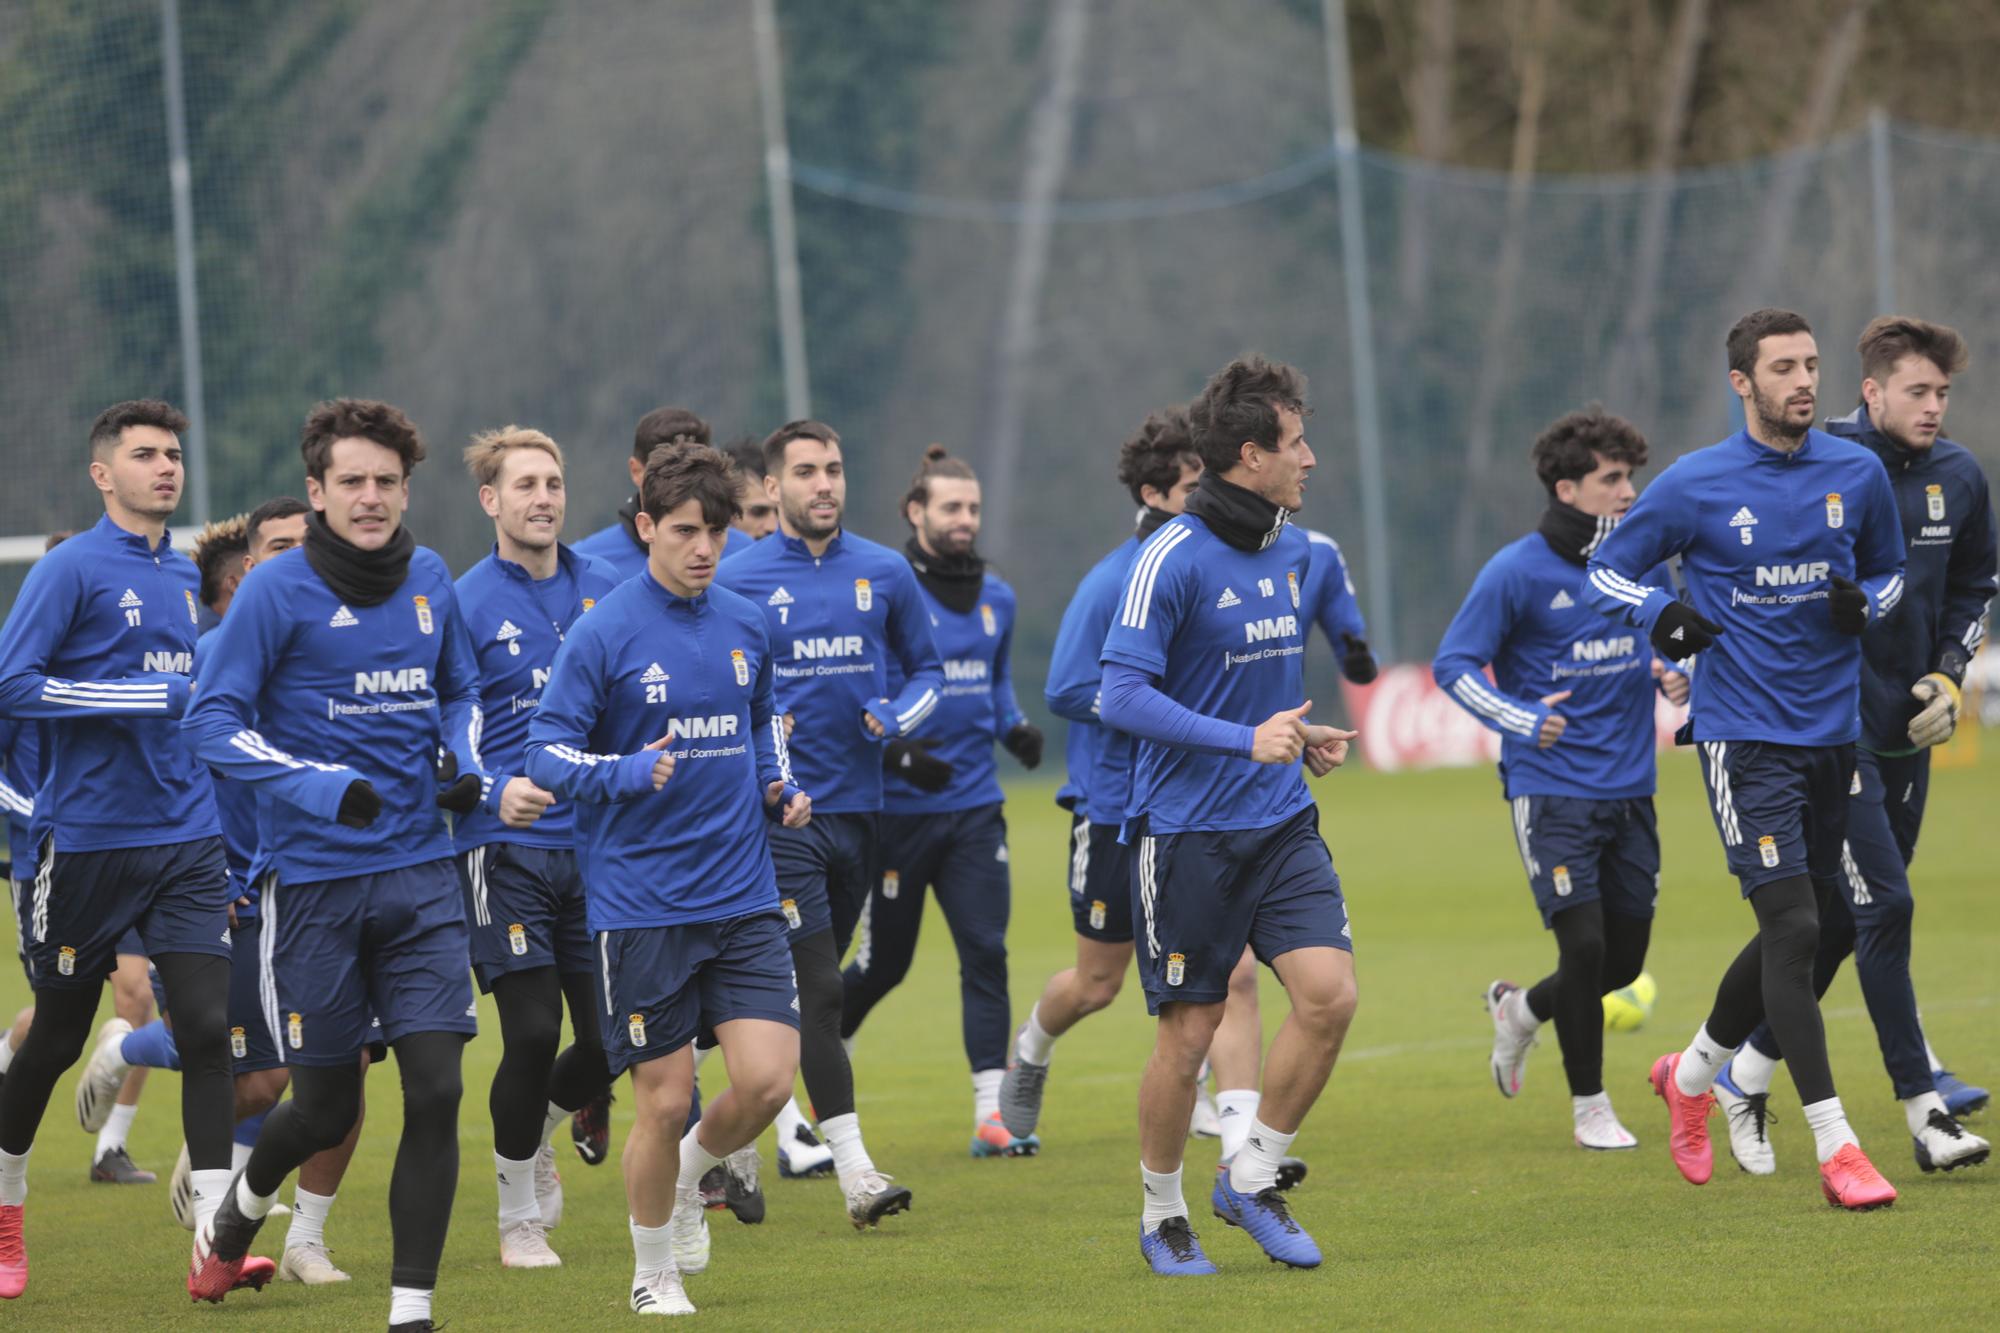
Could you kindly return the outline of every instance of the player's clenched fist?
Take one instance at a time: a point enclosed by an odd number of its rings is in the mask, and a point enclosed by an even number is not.
[[[509,828],[524,829],[532,827],[556,800],[554,794],[543,789],[526,776],[518,776],[509,780],[502,792],[499,808],[499,818]]]
[[[665,749],[671,740],[671,736],[664,736],[645,746],[645,750],[661,752],[651,771],[651,781],[654,791],[663,789],[675,769],[675,758]]]
[[[804,791],[797,791],[784,807],[781,821],[784,827],[794,829],[804,828],[809,822],[811,815],[811,798]],[[783,784],[778,781],[772,781],[767,785],[765,801],[767,806],[776,806],[782,798]]]

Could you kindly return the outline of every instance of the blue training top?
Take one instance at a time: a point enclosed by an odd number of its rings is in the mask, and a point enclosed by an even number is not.
[[[1858,737],[1861,640],[1834,629],[1826,604],[1832,576],[1856,581],[1866,595],[1870,623],[1894,611],[1903,590],[1903,538],[1887,473],[1868,449],[1810,429],[1796,452],[1780,453],[1739,432],[1720,443],[1685,455],[1654,480],[1592,558],[1583,593],[1594,609],[1622,624],[1648,632],[1674,594],[1664,587],[1641,583],[1647,572],[1678,554],[1693,609],[1726,630],[1699,660],[1693,678],[1690,737],[1697,740],[1761,741],[1808,747],[1852,743]]]
[[[927,609],[934,641],[942,658],[943,680],[939,705],[924,729],[926,738],[936,740],[932,755],[952,765],[952,776],[942,792],[924,792],[893,773],[884,774],[883,810],[895,814],[931,814],[971,809],[1003,801],[992,745],[1023,720],[1011,679],[1011,638],[1016,616],[1015,594],[1009,585],[991,572],[985,574],[978,605],[964,614],[948,609],[919,582],[919,592]],[[904,684],[899,661],[891,660],[891,693],[900,693]]]
[[[559,648],[575,621],[622,582],[611,565],[558,544],[558,572],[548,580],[535,581],[522,565],[500,558],[497,547],[458,579],[454,588],[477,657],[484,724],[481,751],[490,778],[479,809],[454,820],[453,841],[459,855],[493,842],[558,849],[572,847],[572,812],[567,803],[557,801],[526,829],[509,828],[499,820],[500,803],[508,781],[526,774],[525,753],[530,723]]]
[[[1829,433],[1864,446],[1882,460],[1890,479],[1906,544],[1903,596],[1895,609],[1863,637],[1861,745],[1880,754],[1910,753],[1907,725],[1921,706],[1910,693],[1911,685],[1949,659],[1969,663],[1985,640],[1987,610],[1996,589],[1996,538],[1988,483],[1975,457],[1959,444],[1940,437],[1926,450],[1906,450],[1877,432],[1865,406],[1825,424]]]
[[[1226,724],[1227,752],[1204,752],[1144,738],[1154,720],[1135,716],[1127,728],[1140,736],[1126,819],[1145,815],[1149,834],[1261,828],[1279,823],[1312,803],[1299,763],[1264,765],[1249,759],[1255,727],[1277,712],[1304,703],[1302,588],[1310,560],[1308,538],[1289,525],[1262,551],[1245,552],[1228,545],[1194,515],[1182,514],[1162,526],[1146,543],[1128,572],[1124,595],[1101,652],[1109,687],[1110,666],[1122,665],[1157,681],[1160,694],[1193,713]],[[1117,699],[1107,687],[1104,720],[1116,727],[1124,722]]]
[[[1652,794],[1656,787],[1653,652],[1644,633],[1609,622],[1583,599],[1585,567],[1561,556],[1538,531],[1508,544],[1486,563],[1445,633],[1431,668],[1439,688],[1479,721],[1502,736],[1501,775],[1507,796],[1556,795],[1619,800]],[[1559,741],[1544,750],[1537,743],[1542,723],[1552,710],[1567,720]],[[1572,696],[1551,709],[1540,698],[1563,691]],[[1665,582],[1665,568],[1650,573],[1646,582]],[[1482,670],[1493,665],[1496,681],[1489,684]]]
[[[114,524],[108,515],[47,553],[32,566],[0,636],[0,715],[42,724],[34,841],[53,831],[56,851],[71,852],[177,844],[217,835],[219,828],[210,781],[178,722],[188,704],[198,621],[199,571],[163,534],[158,547]]]
[[[764,802],[769,782],[783,782],[785,802],[796,792],[774,695],[772,654],[763,618],[754,604],[714,586],[691,599],[674,596],[647,572],[618,586],[567,634],[528,727],[527,772],[538,784],[574,801],[576,842],[591,931],[657,927],[727,919],[777,909],[777,889],[764,820],[782,813]],[[657,791],[650,778],[660,752],[644,748],[665,737],[677,766]]]
[[[1065,753],[1068,776],[1056,794],[1059,805],[1082,814],[1091,823],[1115,826],[1122,823],[1129,793],[1133,758],[1133,738],[1103,724],[1101,717],[1101,651],[1125,590],[1126,576],[1143,542],[1135,535],[1102,557],[1082,579],[1062,617],[1050,659],[1044,697],[1049,709],[1069,722]]]
[[[274,868],[283,884],[296,885],[397,869],[451,856],[452,846],[436,796],[435,764],[441,740],[457,758],[461,773],[485,774],[478,755],[482,725],[476,662],[445,562],[429,548],[417,547],[402,585],[381,604],[350,607],[315,573],[302,547],[256,565],[243,580],[220,627],[201,642],[198,692],[185,724],[206,762],[224,776],[256,786],[258,811],[258,874]],[[335,822],[345,790],[356,779],[366,779],[381,797],[382,811],[369,828],[357,830]]]
[[[772,645],[778,709],[794,716],[797,725],[790,739],[793,770],[801,786],[813,795],[815,813],[877,812],[882,808],[883,774],[879,741],[861,722],[864,709],[892,736],[909,736],[924,724],[941,700],[942,667],[915,575],[903,554],[849,533],[836,533],[822,556],[814,557],[802,540],[780,532],[733,553],[718,566],[715,584],[749,598],[763,613]],[[901,688],[891,695],[890,660],[903,672]]]

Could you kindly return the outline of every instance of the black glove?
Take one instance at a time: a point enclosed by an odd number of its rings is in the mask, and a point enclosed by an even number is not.
[[[1829,615],[1834,628],[1841,633],[1854,636],[1862,635],[1868,624],[1869,603],[1866,593],[1853,581],[1837,575],[1830,579],[1831,587],[1828,598]]]
[[[1650,632],[1650,641],[1661,656],[1671,662],[1678,662],[1707,649],[1723,631],[1723,627],[1708,620],[1681,601],[1669,601]]]
[[[365,829],[373,823],[383,808],[380,796],[366,779],[356,779],[350,783],[343,794],[337,813],[337,819],[340,824],[355,829]]]
[[[1378,674],[1378,665],[1367,643],[1349,634],[1343,634],[1342,673],[1350,682],[1359,685],[1366,685],[1374,681]]]
[[[1044,748],[1044,733],[1031,723],[1024,721],[1015,725],[1002,739],[1003,746],[1028,770],[1036,769],[1041,761]]]
[[[456,757],[450,751],[441,749],[436,766],[437,793],[436,806],[459,816],[470,814],[479,806],[482,783],[477,774],[459,775]]]
[[[951,764],[928,753],[936,742],[932,740],[897,740],[888,741],[884,747],[884,772],[896,775],[924,792],[940,792],[948,785],[954,770]]]

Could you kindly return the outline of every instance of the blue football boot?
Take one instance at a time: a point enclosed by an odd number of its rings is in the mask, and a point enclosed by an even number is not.
[[[1260,1246],[1272,1261],[1302,1268],[1317,1267],[1322,1261],[1321,1252],[1313,1240],[1291,1215],[1283,1193],[1274,1185],[1251,1195],[1240,1193],[1233,1187],[1228,1167],[1220,1167],[1211,1199],[1214,1215],[1228,1224],[1245,1230]]]
[[[1949,1071],[1940,1069],[1932,1071],[1936,1092],[1944,1099],[1949,1114],[1955,1119],[1983,1109],[1989,1104],[1990,1096],[1987,1089],[1966,1084]]]
[[[1166,1220],[1154,1231],[1141,1230],[1141,1249],[1154,1274],[1167,1277],[1216,1275],[1220,1271],[1205,1255],[1186,1217],[1175,1217]]]

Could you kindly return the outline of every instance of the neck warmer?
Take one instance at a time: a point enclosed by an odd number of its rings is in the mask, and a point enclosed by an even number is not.
[[[1145,506],[1138,513],[1136,523],[1137,537],[1143,542],[1175,516],[1166,511],[1150,506]]]
[[[1254,552],[1266,549],[1276,540],[1291,517],[1291,512],[1246,489],[1225,481],[1213,473],[1205,473],[1188,499],[1186,511],[1202,519],[1212,532],[1236,549]]]
[[[1539,523],[1538,530],[1550,547],[1563,558],[1580,566],[1585,565],[1601,543],[1617,527],[1618,519],[1612,516],[1592,516],[1552,498]]]
[[[367,607],[385,602],[404,583],[416,544],[406,524],[400,526],[387,544],[379,550],[365,551],[332,532],[320,510],[309,513],[304,552],[315,573],[348,605]]]
[[[906,556],[922,585],[948,609],[959,614],[968,614],[976,607],[983,585],[985,561],[975,553],[958,556],[938,556],[925,551],[914,535],[906,542]]]
[[[640,537],[636,526],[636,517],[640,509],[641,497],[636,491],[617,511],[617,517],[627,536],[635,546],[645,552],[651,549]]]

